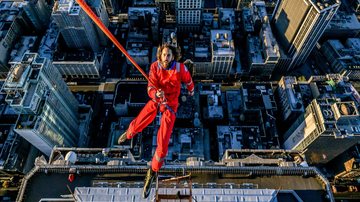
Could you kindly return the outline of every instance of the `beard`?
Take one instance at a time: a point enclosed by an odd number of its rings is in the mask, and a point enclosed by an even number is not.
[[[163,67],[167,69],[168,68],[170,67],[171,62],[165,61],[163,61],[161,62]]]

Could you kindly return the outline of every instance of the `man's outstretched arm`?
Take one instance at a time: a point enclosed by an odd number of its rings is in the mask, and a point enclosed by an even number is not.
[[[190,73],[185,65],[183,67],[183,71],[180,72],[182,73],[181,78],[182,82],[184,82],[188,91],[190,96],[193,96],[194,94],[194,84]]]

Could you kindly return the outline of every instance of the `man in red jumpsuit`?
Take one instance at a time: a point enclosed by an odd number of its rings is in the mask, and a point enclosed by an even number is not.
[[[148,171],[146,176],[143,194],[143,198],[147,198],[151,189],[151,184],[155,178],[156,174],[160,169],[167,154],[168,150],[168,146],[173,127],[175,122],[178,105],[178,99],[180,94],[181,82],[185,83],[191,97],[194,93],[194,85],[190,73],[184,64],[176,61],[179,56],[175,47],[166,44],[158,47],[157,58],[158,60],[151,65],[149,75],[150,82],[148,83],[147,92],[150,99],[139,114],[130,124],[126,132],[119,137],[118,142],[120,144],[133,137],[140,132],[152,122],[156,116],[158,109],[162,113],[160,127],[157,136],[157,147],[151,163],[151,167]]]

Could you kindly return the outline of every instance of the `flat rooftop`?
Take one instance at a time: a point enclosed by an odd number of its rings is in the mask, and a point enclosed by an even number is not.
[[[79,196],[82,192],[78,189],[94,189],[86,193],[89,195],[94,194],[94,190],[104,190],[120,191],[129,190],[120,197],[125,197],[132,193],[137,193],[139,188],[143,187],[143,180],[147,166],[140,166],[125,168],[128,166],[114,167],[93,165],[87,168],[76,167],[76,171],[80,174],[75,174],[75,178],[73,182],[68,182],[69,167],[58,168],[54,167],[41,166],[34,170],[33,173],[23,185],[17,200],[30,201],[38,201],[44,198],[60,198],[61,196],[70,194],[68,187]],[[322,184],[315,175],[313,176],[304,177],[299,173],[301,175],[272,175],[271,173],[281,172],[286,170],[286,168],[270,168],[275,172],[270,172],[266,175],[253,176],[249,177],[249,173],[255,172],[256,168],[251,169],[231,168],[222,167],[222,169],[216,169],[217,166],[211,166],[208,171],[196,172],[196,167],[192,171],[193,195],[199,197],[206,192],[216,193],[223,192],[236,192],[243,193],[251,193],[255,196],[259,196],[264,189],[277,190],[292,190],[304,201],[324,201],[326,194]],[[188,172],[187,166],[177,166],[172,169],[166,165],[160,174],[160,177],[180,176],[182,171]],[[313,173],[313,168],[304,168],[308,173]],[[160,191],[166,191],[170,189],[160,187]],[[148,201],[155,195],[153,190]],[[179,184],[179,190],[185,191],[183,189]],[[56,182],[50,186],[48,182]],[[303,175],[306,171],[302,171]]]

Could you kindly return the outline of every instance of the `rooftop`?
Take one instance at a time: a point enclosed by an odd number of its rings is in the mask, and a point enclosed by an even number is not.
[[[150,57],[150,49],[152,48],[150,43],[147,41],[135,40],[131,40],[131,39],[127,41],[126,47],[129,54],[133,57]]]
[[[269,62],[275,62],[279,59],[280,55],[279,51],[279,47],[275,38],[273,35],[269,20],[269,18],[266,9],[265,2],[263,1],[253,1],[251,4],[251,9],[253,16],[252,15],[254,23],[255,22],[259,20],[262,24],[262,28],[260,34],[261,47],[262,47],[263,54],[261,54],[264,59],[264,61]]]
[[[241,106],[242,102],[240,92],[239,90],[227,90],[226,93],[226,98],[227,106],[228,116],[230,123],[231,125],[231,123],[235,124],[236,123],[238,118],[240,118],[241,110]]]
[[[316,103],[318,107],[316,110],[319,110],[318,113],[320,115],[319,119],[323,120],[324,129],[328,131],[328,132],[332,132],[335,138],[339,138],[350,137],[356,135],[360,135],[360,118],[359,113],[356,106],[355,106],[354,102],[334,102],[334,100],[328,99],[316,99]]]
[[[248,36],[247,40],[248,44],[247,45],[249,51],[248,55],[249,54],[251,64],[255,63],[258,64],[264,63],[265,61],[263,57],[263,56],[260,43],[260,38],[255,36]]]
[[[59,0],[57,4],[56,2],[53,9],[54,12],[66,12],[70,14],[71,15],[77,15],[79,14],[81,9],[79,5],[74,1],[76,0]]]
[[[247,83],[243,83],[242,89],[242,93],[244,101],[244,108],[247,109],[275,109],[276,111],[276,105],[273,92],[272,85],[271,83],[257,83],[245,82]]]
[[[360,99],[360,95],[353,86],[348,80],[347,77],[344,77],[338,74],[329,74],[321,76],[314,76],[310,77],[307,81],[297,81],[295,77],[286,78],[287,81],[294,80],[295,84],[293,84],[293,90],[297,97],[297,99],[301,99],[305,108],[313,99],[318,98],[327,98],[338,99],[341,101],[354,101],[355,105],[359,107]],[[291,86],[288,87],[291,88]]]
[[[254,25],[251,9],[249,8],[243,8],[242,13],[242,18],[244,29],[247,32],[253,32],[254,30]]]
[[[57,43],[59,36],[59,30],[56,24],[52,22],[47,30],[46,34],[44,36],[41,41],[39,51],[38,51],[40,56],[48,59],[52,59],[53,52],[55,51]]]
[[[97,199],[104,200],[115,196],[118,201],[123,200],[134,192],[133,197],[141,196],[137,193],[142,186],[143,178],[148,167],[144,163],[131,160],[128,151],[120,149],[88,149],[62,148],[56,148],[57,152],[53,152],[49,163],[40,158],[35,162],[36,166],[25,178],[22,184],[17,200],[32,201],[37,201],[47,198],[59,198],[62,196],[70,194],[69,189],[81,200],[93,200]],[[304,201],[323,201],[327,197],[333,198],[330,190],[330,186],[326,179],[314,168],[310,167],[276,167],[263,166],[252,167],[226,166],[221,162],[215,163],[199,161],[193,159],[184,163],[168,162],[162,169],[160,173],[160,179],[178,176],[191,172],[192,182],[193,196],[202,199],[212,198],[216,195],[228,200],[238,197],[242,199],[269,197],[274,195],[274,189],[279,193],[284,193],[286,198],[281,201],[287,201],[286,193],[291,193],[290,196],[297,197]],[[101,160],[108,156],[119,156],[118,160],[107,161],[107,164],[97,164],[95,158],[93,163],[89,162],[82,165],[77,164],[73,165],[65,160],[63,164],[58,161],[53,161],[54,157],[58,159],[65,159],[65,154],[70,151],[74,152],[78,156],[87,153],[87,155],[97,154]],[[160,182],[159,192],[173,193],[174,189],[178,190],[182,192],[189,189],[186,184],[181,183],[172,185],[171,189],[164,184]],[[70,172],[76,176],[73,182],[69,183],[68,178]],[[58,182],[49,187],[49,182]],[[150,199],[155,195],[153,189]],[[222,195],[228,192],[227,196]],[[236,193],[237,196],[230,195]],[[128,193],[124,195],[120,193]]]
[[[235,55],[235,51],[234,42],[232,38],[232,35],[230,30],[211,30],[211,41],[212,47],[213,57],[217,56],[234,55]]]
[[[221,28],[224,29],[232,30],[232,32],[235,28],[235,12],[233,8],[220,8],[219,11],[220,14]]]
[[[20,62],[25,52],[32,49],[34,46],[35,42],[37,38],[36,36],[22,36],[18,41],[12,50],[10,54],[11,59],[10,59],[9,63],[12,64],[18,62]]]
[[[341,4],[341,0],[310,0],[310,1],[315,7],[317,9],[320,11],[326,10],[333,6],[337,6]]]
[[[15,11],[16,14],[19,10],[24,4],[22,2],[6,1],[1,1],[0,4],[0,13],[12,11]]]
[[[281,87],[281,91],[284,92],[285,92],[287,98],[286,102],[289,102],[290,104],[289,106],[292,111],[304,111],[304,107],[303,102],[301,98],[301,94],[300,93],[295,91],[294,86],[298,84],[295,78],[293,77],[283,77],[281,81],[280,79],[279,86],[280,89]]]
[[[128,10],[129,19],[131,19],[133,17],[145,16],[149,14],[156,15],[154,14],[158,15],[159,14],[158,11],[157,7],[129,7]]]
[[[335,29],[343,29],[350,30],[348,29],[354,30],[352,29],[359,30],[360,30],[360,23],[355,14],[353,13],[351,13],[351,14],[340,11],[338,11],[334,16],[330,22],[327,28],[328,29],[332,30]]]
[[[12,24],[20,12],[21,2],[5,1],[1,1],[0,4],[0,40],[2,40],[7,34],[7,33],[10,29]]]
[[[204,148],[204,134],[202,129],[198,128],[175,128],[170,138],[168,154],[165,159],[168,161],[174,161],[176,160],[184,162],[190,157],[195,157],[203,160],[205,159]],[[156,148],[156,141],[157,135],[156,137],[157,130],[155,130],[153,137],[153,153]]]

